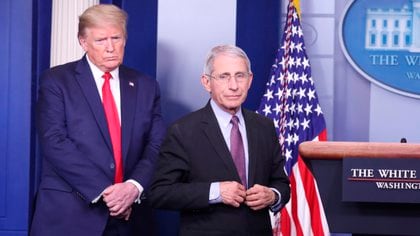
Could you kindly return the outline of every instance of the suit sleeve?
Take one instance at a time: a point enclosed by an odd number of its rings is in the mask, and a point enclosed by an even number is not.
[[[134,170],[130,173],[132,174],[126,178],[136,180],[146,190],[148,190],[155,167],[157,160],[160,147],[164,137],[165,132],[165,128],[163,122],[161,113],[160,96],[160,92],[158,84],[155,80],[154,83],[154,88],[150,97],[152,98],[151,105],[150,118],[150,123],[149,127],[147,131],[144,135],[144,140],[145,140],[143,144],[137,143],[133,145],[144,145],[143,150],[140,157],[138,162],[136,164]],[[146,93],[151,91],[141,91]]]
[[[43,153],[43,176],[43,181],[50,181],[52,188],[55,182],[57,187],[64,181],[69,186],[84,200],[89,203],[95,198],[108,186],[112,183],[108,176],[91,161],[93,157],[80,150],[80,148],[69,135],[68,130],[69,122],[66,116],[67,111],[66,108],[66,103],[69,97],[65,87],[62,83],[57,83],[52,73],[46,73],[41,77],[41,81],[37,106],[37,127],[39,138]]]
[[[270,142],[272,142],[273,150],[272,154],[273,160],[271,167],[270,187],[274,188],[281,194],[280,205],[283,206],[289,201],[290,197],[290,183],[289,179],[284,170],[285,162],[285,158],[281,155],[281,151],[277,136],[274,127],[271,123],[271,129]],[[275,209],[280,210],[281,208]]]
[[[182,135],[179,126],[175,124],[169,129],[165,140],[162,145],[157,166],[148,197],[154,207],[173,210],[188,210],[199,209],[208,207],[210,183],[208,182],[189,182],[187,181],[190,170],[189,159],[183,143],[189,141],[184,137]]]

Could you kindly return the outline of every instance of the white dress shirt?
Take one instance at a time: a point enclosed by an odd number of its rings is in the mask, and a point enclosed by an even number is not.
[[[110,80],[110,87],[115,103],[118,112],[120,124],[121,126],[121,96],[120,92],[119,73],[119,69],[117,66],[117,68],[109,72],[113,76]],[[105,79],[101,77],[104,75],[104,72],[102,71],[95,65],[91,62],[87,54],[86,55],[86,56],[88,63],[93,75],[97,89],[102,101],[102,88],[105,81]],[[138,182],[132,179],[130,179],[125,182],[129,182],[135,185],[139,192],[139,194],[135,202],[140,203],[141,202],[140,197],[144,189]],[[102,195],[102,192],[99,196],[92,201],[94,203],[98,201]]]

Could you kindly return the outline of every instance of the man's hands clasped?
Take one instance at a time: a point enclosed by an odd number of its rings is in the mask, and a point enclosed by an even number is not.
[[[245,188],[242,184],[234,181],[227,181],[223,182],[220,182],[220,195],[224,204],[233,206],[234,207],[239,207],[243,202],[252,209],[255,210],[259,210],[274,204],[275,198],[275,194],[272,189],[265,186],[259,185],[257,184],[247,190]]]
[[[110,215],[115,217],[124,219],[128,220],[131,214],[132,209],[132,205],[138,196],[139,192],[137,188],[132,184],[128,182],[123,182],[125,183],[120,183],[112,185],[106,188],[102,194],[103,200],[106,204],[110,212]]]

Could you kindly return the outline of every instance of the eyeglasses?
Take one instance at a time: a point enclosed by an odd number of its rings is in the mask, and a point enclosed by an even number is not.
[[[217,75],[213,76],[209,74],[204,74],[207,76],[217,81],[224,82],[228,83],[227,82],[232,78],[232,75],[229,73],[224,73]],[[242,72],[238,72],[233,75],[234,79],[235,77],[236,82],[242,82],[248,80],[249,76],[250,78],[251,73]]]

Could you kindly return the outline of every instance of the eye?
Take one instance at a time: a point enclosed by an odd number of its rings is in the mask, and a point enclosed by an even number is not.
[[[96,40],[94,42],[98,44],[103,44],[106,40],[106,38],[102,38],[98,39],[94,39]]]
[[[228,80],[230,78],[230,74],[228,73],[223,73],[224,74],[220,74],[218,77],[218,79],[223,80]]]
[[[111,37],[111,39],[113,42],[117,42],[120,41],[122,37],[120,36],[115,36]]]
[[[246,78],[246,74],[242,72],[239,72],[235,74],[235,78],[237,79],[241,79],[239,80],[244,79]]]

